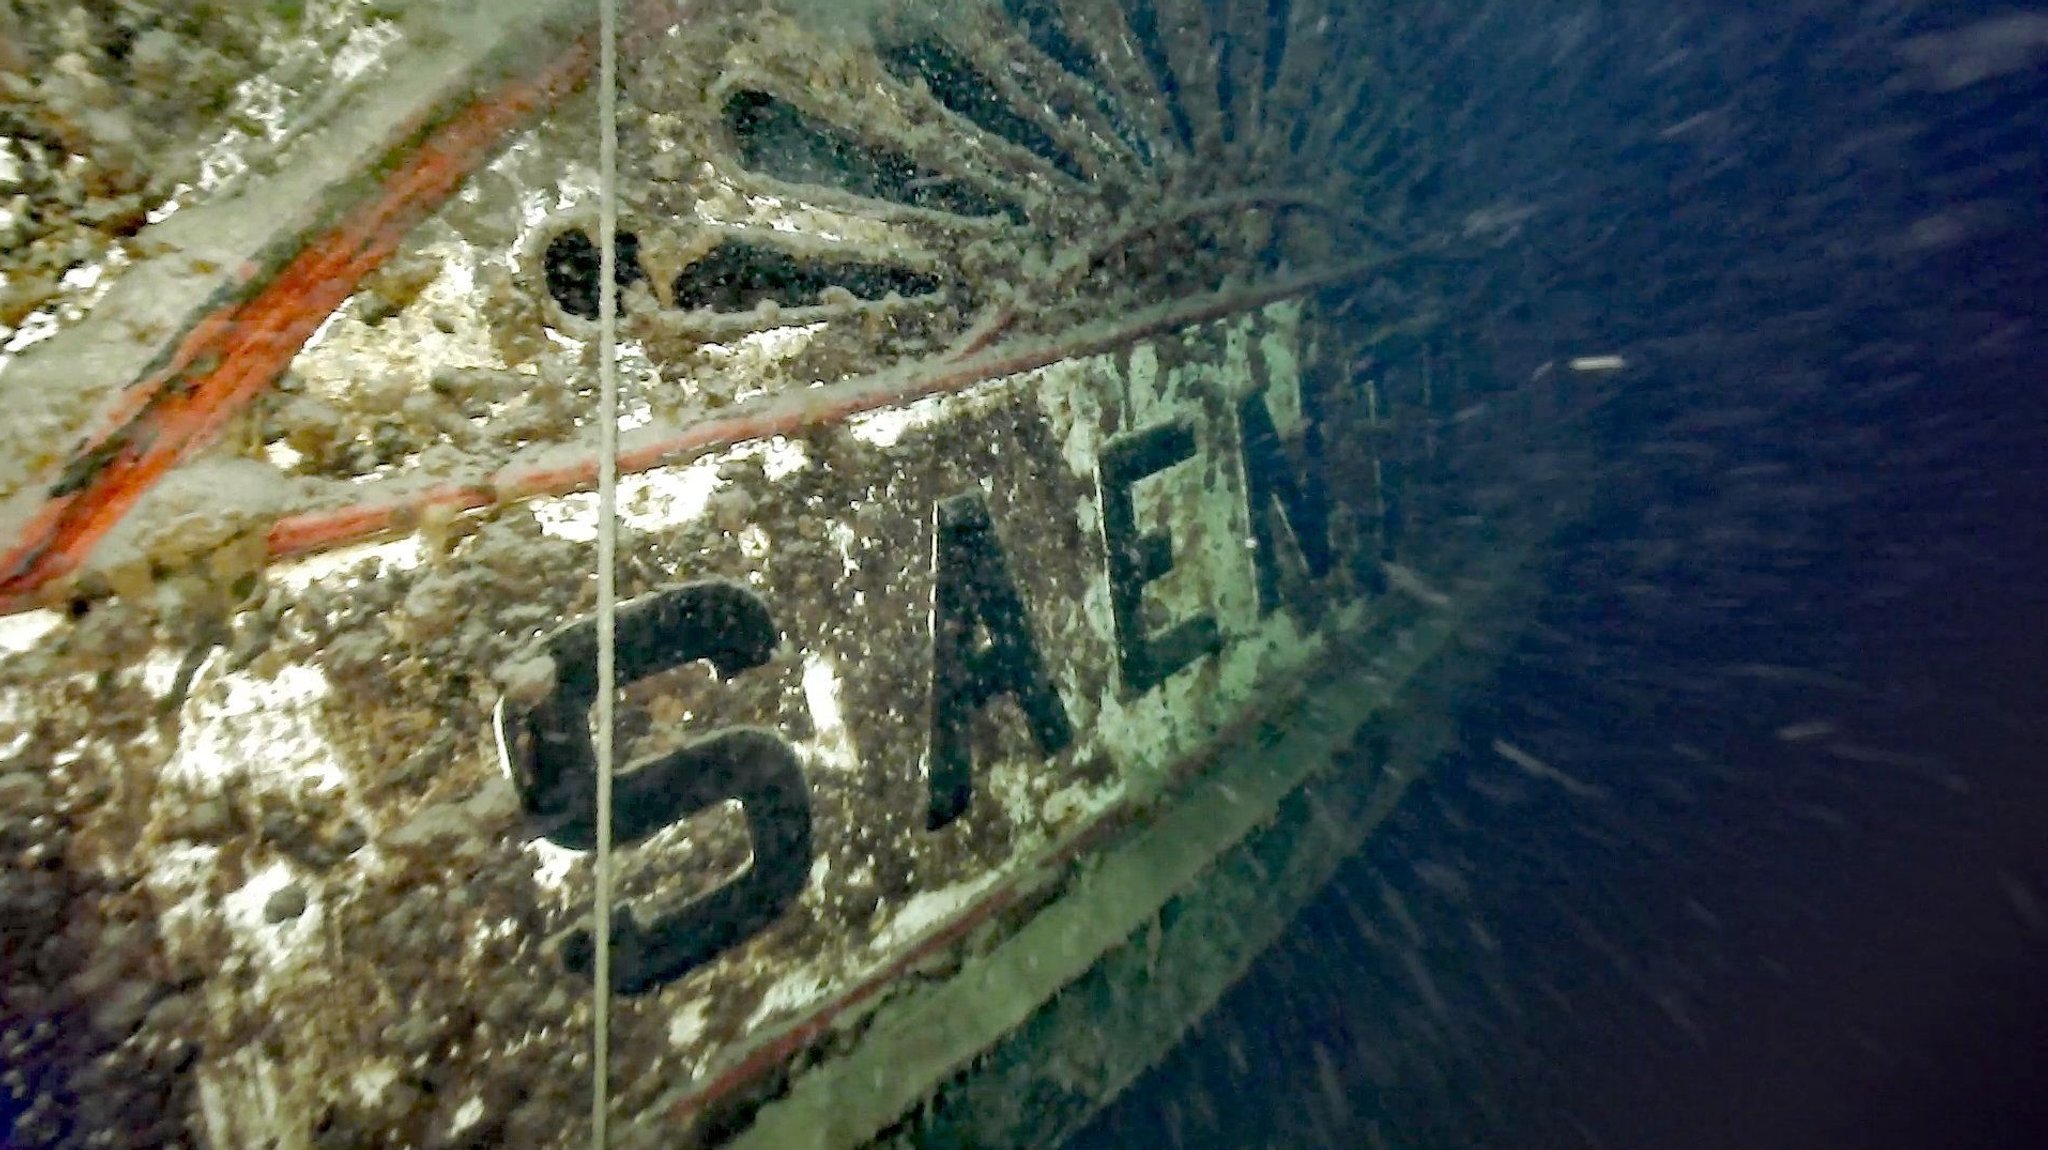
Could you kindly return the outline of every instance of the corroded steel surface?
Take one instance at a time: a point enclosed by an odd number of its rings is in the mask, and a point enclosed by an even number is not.
[[[856,1036],[905,989],[998,948],[1069,883],[1080,859],[1128,830],[1378,610],[1400,437],[1444,400],[1384,381],[1436,318],[1411,292],[1382,287],[1383,315],[1336,330],[1326,295],[1448,254],[1446,239],[1401,234],[1399,169],[1377,161],[1400,116],[1382,79],[1342,64],[1374,23],[1341,4],[1155,3],[877,4],[852,15],[734,2],[636,6],[621,83],[622,591],[634,658],[620,735],[627,762],[624,971],[613,1023],[617,1114],[707,1141]],[[0,373],[10,418],[0,531],[9,888],[8,1052],[52,1069],[24,1087],[32,1144],[79,1144],[93,1126],[143,1145],[566,1145],[582,1136],[588,1076],[587,794],[578,772],[594,525],[595,144],[589,30],[566,5],[522,4],[509,19],[386,17],[333,4],[335,27],[381,27],[370,69],[283,90],[307,126],[220,195],[188,194],[104,270],[106,291]]]

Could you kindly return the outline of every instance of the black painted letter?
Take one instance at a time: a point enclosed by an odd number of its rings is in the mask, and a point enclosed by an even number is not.
[[[1259,612],[1263,617],[1280,604],[1277,520],[1286,524],[1309,579],[1319,579],[1329,571],[1334,557],[1329,538],[1329,499],[1319,477],[1302,475],[1290,464],[1262,392],[1245,397],[1238,409],[1250,526],[1254,543],[1253,555]],[[1312,421],[1303,436],[1303,454],[1313,460],[1315,427]]]
[[[1155,636],[1147,629],[1142,605],[1145,586],[1167,574],[1173,567],[1172,539],[1164,530],[1139,534],[1132,494],[1135,483],[1191,457],[1196,449],[1193,429],[1184,421],[1159,425],[1113,441],[1104,448],[1098,470],[1112,609],[1119,643],[1124,691],[1128,696],[1145,693],[1194,660],[1221,647],[1215,619],[1206,614],[1188,618]]]
[[[945,500],[936,506],[935,591],[928,828],[938,829],[963,814],[972,794],[972,720],[992,700],[1007,694],[1015,698],[1042,753],[1055,754],[1072,740],[1071,724],[1033,639],[1030,622],[983,499],[970,493]]]
[[[598,287],[601,270],[601,250],[587,232],[579,228],[563,232],[552,239],[542,255],[543,273],[549,294],[568,313],[593,322],[599,318],[601,303]],[[646,277],[640,263],[638,237],[632,232],[617,232],[615,236],[614,284],[620,292]]]
[[[729,798],[740,801],[751,837],[753,862],[746,873],[675,915],[640,925],[627,907],[614,918],[612,936],[613,983],[622,994],[642,994],[674,980],[767,926],[794,902],[807,880],[812,855],[810,802],[797,758],[784,742],[766,730],[723,730],[662,755],[628,765],[614,779],[614,838],[622,844],[637,841]],[[510,757],[524,805],[549,839],[574,850],[595,847],[596,766],[588,719],[597,694],[595,621],[583,618],[540,640],[555,666],[554,688],[546,699],[523,715],[501,707],[498,734]],[[776,642],[776,628],[764,603],[750,591],[729,583],[703,582],[663,590],[622,606],[616,615],[617,679],[622,684],[705,658],[726,678],[766,662]],[[594,944],[588,932],[579,932],[564,949],[570,967],[586,972],[593,966]]]

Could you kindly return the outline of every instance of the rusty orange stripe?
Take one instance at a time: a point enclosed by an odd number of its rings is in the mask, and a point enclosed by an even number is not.
[[[623,475],[681,463],[726,446],[779,435],[791,435],[867,413],[1047,366],[1065,359],[1100,354],[1172,330],[1217,319],[1363,277],[1383,268],[1390,260],[1378,258],[1251,289],[1217,293],[1087,335],[936,364],[929,371],[903,378],[863,379],[750,401],[733,414],[633,438],[621,444],[617,466]],[[564,463],[512,465],[486,476],[429,487],[400,498],[304,512],[280,518],[267,535],[267,553],[272,560],[316,554],[416,527],[428,513],[473,510],[504,503],[591,490],[597,484],[598,460],[594,453]],[[0,590],[0,615],[42,606],[29,590]]]
[[[922,373],[901,378],[863,379],[749,401],[736,413],[623,441],[617,457],[620,474],[631,474],[681,463],[726,446],[781,435],[792,435],[867,413],[1051,365],[1067,359],[1099,354],[1172,330],[1217,319],[1361,277],[1385,266],[1377,259],[1250,289],[1218,293],[1090,334],[968,359],[943,362]],[[485,478],[427,488],[405,498],[302,513],[279,519],[268,536],[268,550],[273,559],[321,552],[412,527],[430,512],[472,510],[490,505],[591,490],[596,485],[599,463],[595,453],[560,464],[509,466]]]
[[[392,255],[406,234],[441,205],[516,127],[572,89],[594,66],[596,53],[589,37],[582,37],[536,72],[518,77],[463,105],[386,166],[371,196],[295,251],[266,282],[260,269],[246,268],[237,280],[242,298],[198,321],[178,344],[167,365],[128,388],[114,426],[73,454],[47,499],[0,561],[0,603],[28,600],[37,589],[77,569],[95,545],[166,472],[211,441],[282,372],[320,323],[354,292],[362,277]]]

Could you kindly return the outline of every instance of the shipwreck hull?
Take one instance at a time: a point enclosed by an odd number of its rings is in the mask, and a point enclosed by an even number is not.
[[[263,87],[285,114],[228,178],[193,183],[100,236],[106,255],[16,324],[0,386],[0,588],[8,1096],[21,1145],[572,1145],[590,1140],[597,474],[596,327],[605,290],[619,307],[617,874],[608,1024],[611,1140],[633,1145],[1041,1144],[1076,1124],[1169,1047],[1421,774],[1442,731],[1443,685],[1479,676],[1532,581],[1543,538],[1576,506],[1570,422],[1591,400],[1548,375],[1506,387],[1447,327],[1439,286],[1469,233],[1403,230],[1402,116],[1383,75],[1341,65],[1378,25],[1336,5],[1067,3],[994,6],[938,22],[908,4],[834,22],[752,5],[628,6],[621,45],[616,284],[600,283],[593,23],[571,4],[433,16],[337,2],[302,14],[357,53]],[[37,147],[92,149],[46,125]]]

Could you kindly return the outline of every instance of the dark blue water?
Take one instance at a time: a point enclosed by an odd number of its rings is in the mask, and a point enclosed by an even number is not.
[[[1422,192],[1422,213],[1514,200],[1543,210],[1467,287],[1456,325],[1510,377],[1573,350],[1624,350],[1641,369],[1603,419],[1602,505],[1556,552],[1547,602],[1496,682],[1463,702],[1461,746],[1187,1043],[1073,1144],[1208,1147],[2020,1148],[2048,1144],[2048,489],[2048,337],[2048,28],[1982,5],[1598,5],[1511,12],[1416,11],[1388,66],[1428,78],[1427,123],[1407,147],[1452,158]],[[1500,739],[1573,776],[1581,793],[1530,778],[1493,749]]]

